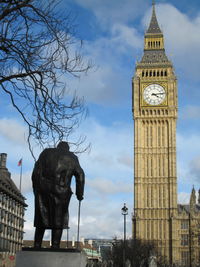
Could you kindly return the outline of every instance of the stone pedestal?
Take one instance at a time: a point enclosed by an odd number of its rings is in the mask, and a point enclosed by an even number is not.
[[[42,250],[25,249],[25,250],[18,252],[17,251],[16,260],[16,267],[85,267],[87,263],[86,257],[85,253],[77,250],[57,249],[59,250],[41,249]]]

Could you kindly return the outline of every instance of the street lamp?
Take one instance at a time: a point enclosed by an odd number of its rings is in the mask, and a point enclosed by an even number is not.
[[[124,239],[123,254],[123,267],[125,267],[125,261],[126,255],[125,257],[126,252],[125,254],[126,246],[126,215],[128,215],[128,208],[126,207],[126,203],[124,203],[124,205],[122,209],[121,210],[122,214],[124,217]]]

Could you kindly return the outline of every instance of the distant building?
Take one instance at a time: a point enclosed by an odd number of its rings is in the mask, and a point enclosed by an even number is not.
[[[97,249],[89,242],[88,242],[83,239],[78,243],[78,247],[77,244],[77,242],[73,241],[61,241],[60,246],[60,248],[66,248],[71,249],[78,248],[86,253],[87,259],[89,261],[94,261],[98,262],[101,261],[101,256]],[[34,243],[34,241],[32,240],[24,240],[23,245],[23,247],[33,247]],[[43,248],[50,248],[51,246],[51,242],[46,240],[43,240],[42,245]]]
[[[96,250],[100,253],[102,260],[106,260],[108,255],[108,253],[109,255],[112,249],[113,243],[114,240],[112,239],[86,239],[85,242],[89,242],[87,243],[92,244],[93,247],[97,249]]]
[[[179,255],[180,262],[181,260],[182,265],[187,266],[200,266],[200,191],[199,189],[198,202],[196,199],[196,193],[193,187],[190,198],[190,202],[188,205],[184,205],[178,204],[178,210],[177,219],[175,220],[177,232],[178,240],[176,240],[176,249],[174,252]]]
[[[15,256],[16,252],[20,250],[23,242],[24,212],[26,206],[25,199],[22,195],[19,190],[14,183],[11,178],[11,174],[6,167],[7,154],[1,152],[0,157],[0,266],[11,267],[9,266],[14,266],[15,260]]]

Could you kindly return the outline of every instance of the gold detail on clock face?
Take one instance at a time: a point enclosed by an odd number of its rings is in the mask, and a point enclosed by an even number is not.
[[[144,89],[143,94],[143,98],[146,103],[150,105],[155,106],[162,104],[165,101],[166,97],[166,93],[165,88],[158,84],[150,84]]]

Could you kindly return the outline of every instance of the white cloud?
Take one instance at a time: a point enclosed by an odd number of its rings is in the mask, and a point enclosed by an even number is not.
[[[121,210],[123,203],[118,200],[112,201],[107,200],[109,199],[103,198],[100,200],[94,198],[92,202],[87,200],[83,201],[81,211],[81,224],[80,231],[82,236],[89,238],[112,238],[115,236],[122,237],[123,233],[123,218],[121,214]],[[71,203],[70,212],[71,216],[70,223],[70,228],[71,236],[76,236],[77,230],[77,214],[78,208],[75,201]],[[131,236],[131,214],[132,208],[129,204],[129,214],[127,217],[127,234]],[[72,215],[72,209],[76,212]]]
[[[29,172],[24,172],[22,173],[21,186],[22,194],[24,194],[28,192],[32,191],[32,183],[31,178],[32,172],[28,171]],[[20,173],[12,173],[12,179],[18,188],[19,188],[20,180]]]
[[[133,147],[132,125],[126,124],[114,124],[110,126],[104,126],[96,122],[93,118],[89,118],[81,130],[84,132],[87,128],[87,136],[88,142],[91,142],[92,146],[91,151],[89,155],[82,155],[81,158],[89,177],[97,177],[101,176],[105,178],[113,180],[120,179],[125,176],[129,179],[131,179],[132,173],[132,166],[126,162],[133,157],[133,152],[131,148]]]
[[[4,118],[0,119],[0,135],[1,135],[5,138],[12,142],[17,143],[21,145],[24,145],[25,143],[25,133],[27,132],[26,128],[17,122],[16,120],[12,119],[11,119]]]
[[[118,0],[100,0],[102,1],[96,0],[74,0],[81,6],[90,10],[94,13],[97,18],[100,25],[104,27],[105,28],[114,23],[126,23],[132,21],[141,15],[146,8],[148,3],[144,0],[122,0],[124,1]]]
[[[190,197],[190,193],[180,192],[178,195],[178,203],[183,204],[189,204]]]
[[[109,36],[92,41],[85,42],[84,49],[86,55],[86,59],[91,59],[94,64],[94,68],[89,71],[88,75],[83,75],[78,79],[73,79],[67,80],[69,87],[77,89],[77,93],[85,98],[86,102],[97,103],[103,105],[110,105],[125,102],[131,91],[131,82],[132,70],[130,65],[124,64],[123,56],[127,57],[131,59],[133,56],[135,49],[142,46],[143,38],[134,28],[121,24],[114,24],[111,28],[111,32]]]
[[[197,182],[199,186],[200,184],[200,153],[199,151],[199,156],[193,159],[190,163],[190,171],[191,175],[195,178],[196,184]]]
[[[25,231],[24,238],[26,240],[33,240],[34,232],[33,222],[29,220],[26,220],[24,223],[24,233]]]
[[[116,23],[117,24],[113,24],[113,25],[111,28],[112,39],[111,40],[116,47],[117,51],[124,53],[125,51],[127,54],[127,47],[131,52],[131,49],[141,48],[143,45],[143,36],[141,36],[135,28],[131,27],[128,26],[124,24],[120,24]]]
[[[119,182],[118,180],[119,178],[116,179],[117,181],[113,181],[98,177],[98,178],[93,179],[88,181],[88,185],[94,190],[101,194],[108,194],[127,193],[132,193],[132,191],[133,187],[128,183],[123,181],[125,179],[121,178]]]
[[[199,171],[198,166],[200,155],[200,136],[197,134],[188,135],[180,134],[180,131],[177,135],[177,156],[178,162],[177,160],[178,176],[178,185],[180,189],[178,190],[188,193],[190,193],[193,186],[193,185],[198,186],[200,186],[200,179],[198,171]]]

